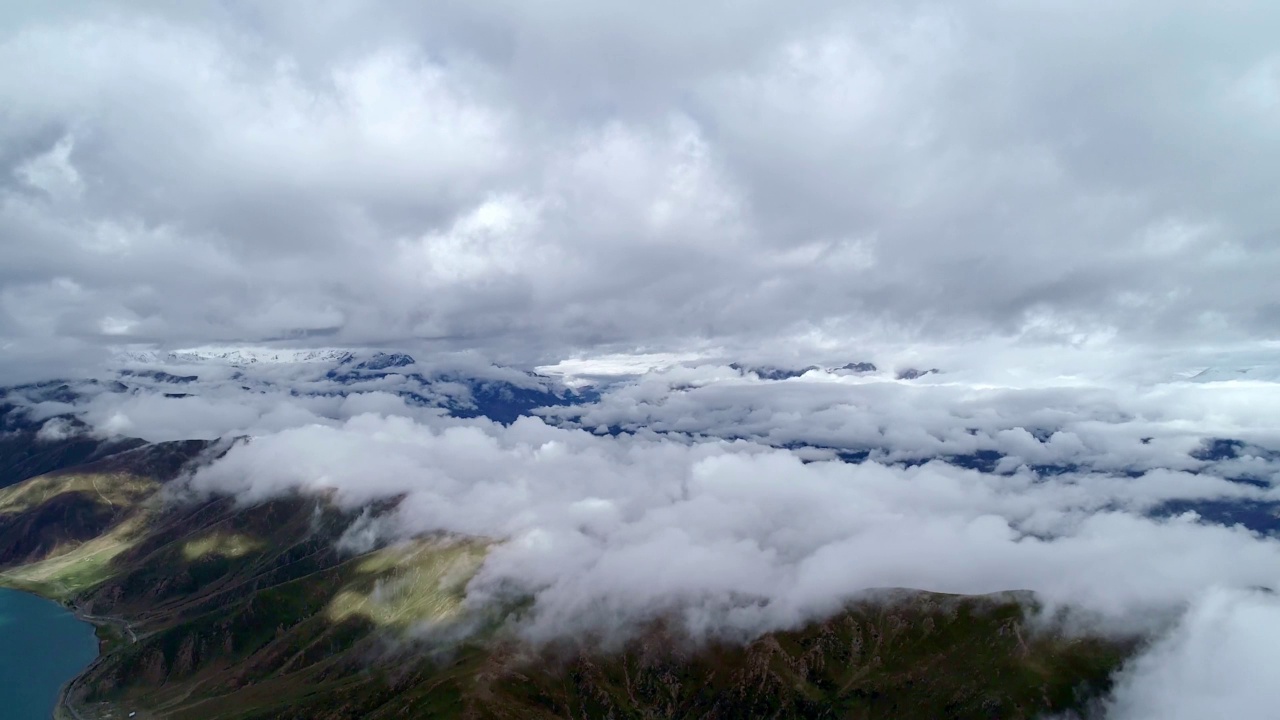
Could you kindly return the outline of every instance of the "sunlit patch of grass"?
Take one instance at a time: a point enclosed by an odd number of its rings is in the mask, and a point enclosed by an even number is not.
[[[33,509],[61,494],[79,492],[105,506],[123,509],[133,507],[155,492],[159,486],[155,480],[125,473],[89,473],[85,474],[46,475],[33,478],[13,486],[0,490],[0,515],[13,515]]]
[[[380,626],[405,629],[424,623],[447,621],[461,616],[465,585],[477,572],[485,556],[486,544],[477,541],[441,540],[436,539],[411,542],[378,551],[360,561],[355,568],[360,577],[337,594],[327,608],[327,616],[336,623],[352,617],[362,617]]]
[[[243,534],[216,532],[196,539],[185,542],[182,547],[182,553],[187,561],[194,561],[205,557],[214,556],[234,559],[263,550],[266,544],[262,541]]]
[[[65,550],[59,549],[49,558],[0,573],[0,584],[27,590],[55,599],[66,599],[93,587],[109,578],[113,572],[111,565],[112,560],[137,542],[145,525],[145,518],[138,516],[122,522],[103,535]]]

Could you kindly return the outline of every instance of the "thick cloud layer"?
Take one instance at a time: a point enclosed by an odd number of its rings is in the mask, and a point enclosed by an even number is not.
[[[1231,439],[1272,448],[1280,447],[1280,421],[1273,409],[1280,405],[1280,383],[1244,379],[1212,382],[1172,381],[1146,385],[1067,378],[1026,377],[1022,386],[966,380],[963,375],[933,374],[911,381],[895,381],[883,372],[814,369],[782,382],[761,380],[755,373],[704,364],[696,367],[680,366],[652,373],[604,395],[597,404],[545,410],[545,417],[585,429],[749,439],[779,447],[808,446],[808,457],[863,457],[888,462],[917,461],[939,457],[968,456],[997,472],[1011,472],[1021,467],[1087,468],[1114,473],[1160,469],[1209,470],[1228,477],[1254,475],[1269,479],[1277,469],[1262,454],[1245,452],[1229,463],[1207,462],[1202,456],[1207,439]]]
[[[1269,717],[1276,703],[1264,676],[1275,663],[1276,603],[1271,590],[1280,582],[1280,544],[1275,535],[1187,512],[1155,512],[1170,502],[1280,505],[1280,435],[1269,412],[1277,384],[1255,382],[1167,383],[1140,391],[1113,387],[1012,389],[811,371],[801,378],[766,383],[724,367],[673,368],[612,389],[594,404],[547,414],[631,426],[619,435],[552,427],[531,417],[505,427],[483,420],[368,415],[269,433],[237,446],[190,481],[197,492],[231,493],[248,502],[291,492],[324,493],[353,508],[381,498],[404,497],[394,512],[355,522],[346,541],[353,549],[423,533],[451,533],[497,540],[467,593],[474,607],[513,598],[534,598],[521,630],[538,641],[587,630],[607,636],[659,615],[679,618],[692,632],[744,637],[822,617],[867,588],[910,587],[965,594],[1028,588],[1052,605],[1084,612],[1096,628],[1149,633],[1155,640],[1122,671],[1105,713],[1115,720],[1161,717]],[[1002,455],[995,473],[968,470],[935,460],[922,465],[882,464],[987,449]],[[832,460],[832,449],[860,443],[875,449],[875,459],[853,464]],[[1250,438],[1227,452],[1208,440],[1216,435]]]
[[[743,442],[689,444],[662,439],[616,438],[551,428],[531,418],[506,426],[445,420],[423,422],[365,415],[335,427],[307,426],[256,438],[195,476],[194,489],[235,494],[248,502],[290,492],[336,492],[336,500],[353,507],[404,494],[406,499],[378,526],[386,539],[439,531],[499,539],[470,591],[479,599],[511,592],[536,596],[532,633],[545,636],[585,627],[599,631],[673,610],[696,629],[759,631],[789,626],[831,612],[857,591],[881,587],[912,587],[967,594],[1032,588],[1048,599],[1119,617],[1156,609],[1171,610],[1213,584],[1243,587],[1280,583],[1280,543],[1243,529],[1201,524],[1194,515],[1152,520],[1142,512],[1168,494],[1235,498],[1244,493],[1227,480],[1156,471],[1133,480],[1085,473],[1042,478],[1026,471],[1009,476],[984,474],[937,463],[911,468],[829,462],[805,464],[793,454]],[[1276,491],[1256,489],[1255,497],[1276,498]]]
[[[1119,685],[1109,717],[1121,720],[1144,720],[1148,718],[1166,718],[1170,720],[1192,720],[1211,717],[1264,718],[1273,716],[1280,699],[1280,689],[1272,679],[1277,645],[1280,640],[1280,602],[1274,594],[1257,591],[1234,591],[1216,588],[1197,598],[1178,627],[1133,663],[1119,678]]]
[[[352,551],[430,533],[492,539],[485,563],[466,591],[473,608],[493,608],[513,599],[533,599],[516,627],[538,641],[578,632],[616,633],[659,616],[675,618],[693,632],[743,637],[820,618],[869,588],[906,587],[965,594],[1030,589],[1053,607],[1070,607],[1096,628],[1150,633],[1154,642],[1123,671],[1107,711],[1115,718],[1196,716],[1218,707],[1262,718],[1270,696],[1250,680],[1250,668],[1274,665],[1274,599],[1267,588],[1280,587],[1280,544],[1274,512],[1280,507],[1280,430],[1273,412],[1280,384],[1254,379],[1172,381],[1146,385],[1043,376],[1018,386],[965,380],[965,371],[898,380],[898,368],[815,368],[781,381],[761,379],[781,372],[649,357],[560,366],[616,378],[648,365],[668,364],[563,406],[545,408],[509,424],[446,415],[443,408],[464,409],[485,382],[529,390],[553,401],[568,391],[552,379],[496,367],[468,355],[419,362],[405,356],[353,356],[341,351],[286,353],[207,350],[185,354],[124,356],[125,368],[65,391],[54,384],[13,390],[5,401],[23,404],[47,440],[79,431],[72,417],[99,434],[134,434],[154,440],[249,435],[174,492],[231,495],[248,504],[292,493],[321,494],[355,511],[394,497],[395,509],[359,517],[341,542]]]
[[[105,345],[142,341],[174,344],[279,339],[345,344],[423,342],[485,349],[492,357],[522,364],[563,359],[573,348],[759,347],[779,341],[821,348],[875,339],[951,341],[995,334],[1036,342],[1160,343],[1183,348],[1274,338],[1277,211],[1269,190],[1277,185],[1275,9],[1265,4],[1109,2],[1019,4],[991,0],[963,5],[842,3],[603,6],[593,3],[365,3],[352,0],[317,9],[305,3],[99,3],[14,6],[0,17],[0,335],[7,374],[47,374],[49,358],[83,358]]]

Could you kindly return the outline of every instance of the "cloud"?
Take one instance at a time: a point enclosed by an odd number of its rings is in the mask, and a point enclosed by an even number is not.
[[[326,489],[350,504],[405,493],[397,513],[366,522],[389,537],[441,529],[502,539],[471,589],[476,602],[517,591],[537,598],[530,631],[670,609],[698,628],[764,628],[800,621],[864,586],[896,583],[969,592],[1025,587],[1111,614],[1192,603],[1183,625],[1135,673],[1116,707],[1147,711],[1152,687],[1177,680],[1205,612],[1266,619],[1263,599],[1213,600],[1205,588],[1275,584],[1275,538],[1182,516],[1156,517],[1167,502],[1273,503],[1280,432],[1275,421],[1277,206],[1276,124],[1275,7],[1198,2],[896,4],[650,3],[625,9],[572,0],[537,7],[507,1],[342,3],[63,3],[0,8],[0,383],[98,376],[81,403],[23,401],[39,420],[71,412],[101,433],[161,439],[255,435],[194,479],[195,487],[253,498]],[[186,390],[134,376],[120,393],[100,364],[118,346],[181,348],[243,344],[280,347],[396,347],[449,362],[413,368],[438,379],[427,388],[397,372],[345,388],[313,367],[263,363],[245,377],[204,365]],[[465,406],[472,391],[444,368],[520,384],[543,382],[490,362],[624,381],[591,406],[504,426],[442,417],[437,405]],[[818,372],[772,384],[729,369],[735,359],[801,367],[873,360],[882,372],[865,376]],[[1227,458],[1205,455],[1212,438],[1240,440]],[[946,371],[905,383],[891,378],[908,366]],[[1225,619],[1222,652],[1248,651]],[[993,469],[985,475],[937,461],[964,457]],[[865,451],[860,466],[829,461]],[[178,375],[191,358],[163,360]]]
[[[595,404],[543,411],[549,419],[596,431],[608,429],[747,439],[780,447],[817,446],[847,453],[869,453],[870,458],[893,463],[988,452],[997,454],[990,462],[994,471],[1011,472],[1023,466],[1089,469],[1110,473],[1164,469],[1211,472],[1226,477],[1273,477],[1278,468],[1253,450],[1226,464],[1212,463],[1193,457],[1209,437],[1241,438],[1273,448],[1280,446],[1280,428],[1266,410],[1278,386],[1273,383],[1242,381],[1207,383],[1172,381],[1150,384],[1099,379],[1024,376],[1017,385],[972,379],[986,374],[962,372],[913,381],[895,381],[891,372],[847,374],[816,369],[783,382],[763,381],[723,366],[703,365],[649,373],[636,382],[607,393]]]
[[[1210,717],[1262,718],[1271,716],[1280,699],[1280,691],[1270,679],[1269,668],[1273,667],[1280,630],[1280,601],[1270,592],[1214,588],[1197,597],[1176,628],[1131,662],[1122,673],[1107,717],[1118,720],[1160,717],[1175,720]]]
[[[53,418],[43,423],[37,432],[36,436],[38,440],[45,442],[55,442],[64,440],[77,434],[79,429],[63,418]]]
[[[174,501],[220,494],[248,504],[294,494],[321,495],[359,514],[340,543],[352,552],[411,537],[441,533],[491,540],[484,563],[466,588],[472,609],[525,605],[512,626],[536,642],[574,633],[623,634],[657,617],[673,619],[692,633],[743,638],[825,617],[868,589],[902,587],[968,594],[1031,589],[1052,609],[1069,608],[1099,629],[1146,633],[1153,643],[1122,672],[1107,712],[1118,718],[1151,716],[1186,693],[1186,708],[1232,707],[1254,695],[1237,693],[1221,675],[1184,683],[1200,662],[1253,663],[1271,651],[1241,629],[1270,623],[1271,596],[1255,590],[1280,585],[1280,543],[1268,514],[1280,505],[1280,435],[1268,411],[1277,384],[1251,380],[1147,384],[1041,374],[1015,386],[968,380],[969,368],[904,382],[887,362],[877,372],[811,371],[785,380],[762,381],[756,373],[668,354],[563,363],[560,371],[615,378],[589,403],[503,423],[449,416],[435,405],[462,408],[488,381],[541,393],[561,387],[552,380],[490,365],[473,354],[419,360],[324,349],[289,353],[264,348],[200,349],[171,354],[139,353],[122,356],[123,369],[75,385],[79,400],[45,388],[17,388],[5,400],[24,404],[50,440],[79,420],[97,434],[139,435],[155,440],[246,436],[170,490]],[[960,466],[982,451],[996,453],[987,473]]]
[[[1275,20],[1270,8],[1219,10],[1198,2],[1018,8],[990,1],[953,9],[912,2],[889,10],[865,4],[817,3],[800,10],[759,3],[693,10],[663,2],[621,12],[570,1],[536,12],[497,0],[481,3],[337,4],[324,12],[285,2],[266,9],[212,3],[97,5],[11,10],[0,43],[0,99],[8,110],[0,140],[0,236],[7,238],[0,280],[0,340],[46,358],[136,341],[177,345],[280,339],[342,345],[402,344],[426,340],[526,366],[556,362],[581,351],[682,352],[707,345],[754,349],[788,337],[813,350],[859,341],[950,343],[995,336],[1037,343],[1194,349],[1270,338],[1276,310],[1268,292],[1280,258],[1266,239],[1277,218],[1261,188],[1275,185],[1273,164],[1255,162],[1274,143],[1269,117],[1275,56],[1262,29]]]
[[[1202,524],[1192,515],[1156,520],[1144,512],[1165,497],[1238,497],[1251,493],[1223,479],[1157,471],[1135,479],[1080,472],[1056,476],[984,474],[938,463],[906,468],[878,464],[804,463],[792,453],[742,441],[691,443],[661,438],[602,436],[551,427],[529,417],[507,427],[481,420],[424,419],[360,415],[338,424],[301,426],[257,437],[194,476],[192,490],[232,494],[249,503],[291,492],[324,493],[355,509],[381,498],[404,497],[395,512],[376,521],[385,540],[439,531],[499,540],[469,591],[477,603],[515,593],[536,598],[529,633],[543,637],[585,626],[599,630],[673,611],[697,630],[752,633],[796,624],[831,611],[862,589],[907,586],[962,594],[1032,588],[1052,603],[1069,604],[1119,618],[1154,609],[1172,610],[1210,585],[1271,585],[1280,580],[1280,543],[1242,528]],[[1253,489],[1254,497],[1272,497],[1275,492]]]
[[[0,389],[0,397],[21,407],[33,422],[70,415],[98,436],[140,438],[152,442],[191,439],[217,439],[270,433],[311,424],[331,425],[364,413],[427,419],[451,411],[465,416],[486,413],[506,423],[531,407],[564,402],[573,396],[570,389],[558,380],[507,367],[496,366],[474,353],[441,354],[419,361],[403,353],[322,349],[284,351],[276,347],[195,347],[165,354],[143,349],[120,353],[86,377]]]

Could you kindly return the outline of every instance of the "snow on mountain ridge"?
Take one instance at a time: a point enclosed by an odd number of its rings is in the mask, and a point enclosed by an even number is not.
[[[340,348],[300,349],[285,349],[254,347],[220,347],[207,346],[170,351],[150,350],[123,350],[115,354],[116,361],[127,364],[194,364],[213,363],[234,365],[320,363],[339,363],[356,355],[356,351]]]
[[[1209,367],[1189,377],[1185,381],[1201,383],[1241,381],[1264,382],[1271,383],[1280,382],[1280,366],[1274,365],[1261,365],[1238,368],[1222,367]]]

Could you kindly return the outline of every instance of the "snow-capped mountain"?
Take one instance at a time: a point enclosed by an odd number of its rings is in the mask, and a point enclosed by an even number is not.
[[[1241,381],[1268,382],[1280,382],[1280,365],[1259,365],[1244,367],[1213,367],[1207,368],[1189,377],[1188,381],[1200,383]]]
[[[285,349],[256,347],[227,347],[205,346],[171,351],[123,349],[117,352],[115,358],[117,364],[183,364],[222,363],[232,365],[322,363],[340,363],[355,356],[355,351],[337,348],[303,349]]]
[[[128,351],[117,354],[114,365],[103,377],[73,380],[60,380],[0,389],[0,397],[19,404],[75,407],[102,393],[149,395],[175,400],[193,396],[233,397],[243,393],[258,395],[280,393],[303,398],[345,397],[368,393],[391,394],[413,407],[437,407],[459,417],[485,417],[507,424],[542,407],[576,404],[596,397],[591,387],[571,388],[554,378],[468,359],[422,363],[406,353],[339,350],[204,349],[168,352]]]

